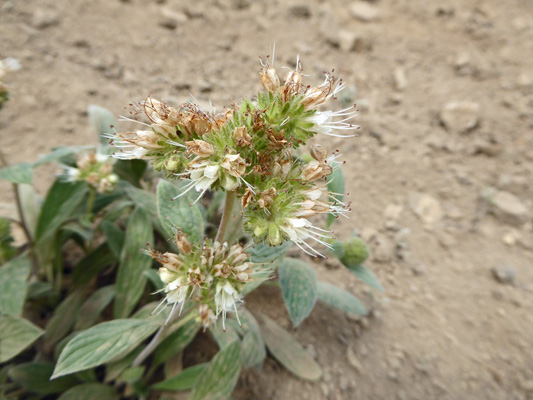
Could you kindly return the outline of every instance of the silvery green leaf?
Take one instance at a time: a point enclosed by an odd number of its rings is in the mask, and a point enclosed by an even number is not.
[[[43,165],[47,163],[56,161],[60,161],[66,157],[72,156],[77,153],[81,152],[85,150],[90,150],[94,149],[94,146],[63,146],[54,148],[51,152],[40,157],[37,161],[33,163],[33,168]]]
[[[104,384],[98,383],[86,383],[73,387],[62,394],[57,400],[117,400],[120,398],[113,387]]]
[[[322,374],[321,368],[305,350],[300,343],[295,340],[289,333],[275,322],[263,314],[261,318],[262,335],[269,350],[273,356],[289,371],[299,377],[306,380],[315,381],[319,380]]]
[[[23,215],[24,221],[29,230],[32,237],[35,237],[35,232],[37,225],[38,218],[40,213],[41,206],[41,202],[39,197],[34,187],[30,185],[21,184],[18,187],[19,194],[21,201],[23,211]]]
[[[2,315],[0,318],[0,363],[4,363],[17,355],[30,345],[42,335],[45,332],[27,320],[20,317],[6,315]]]
[[[27,279],[31,269],[31,261],[26,253],[13,259],[0,267],[0,314],[21,315],[26,297],[27,289]]]
[[[202,363],[187,368],[180,372],[174,376],[163,381],[156,383],[151,387],[156,390],[171,391],[179,391],[188,390],[193,388],[200,375],[202,374],[209,364],[207,363]]]
[[[359,316],[367,315],[367,310],[360,300],[346,291],[332,284],[324,282],[318,282],[318,299],[328,304],[344,311]]]
[[[109,154],[113,152],[113,148],[109,144],[109,140],[102,135],[107,134],[113,134],[113,128],[116,124],[114,116],[109,110],[103,107],[96,105],[90,105],[87,110],[90,121],[98,136],[100,143],[101,151],[105,154]]]
[[[55,309],[54,313],[47,323],[44,338],[47,344],[51,348],[69,333],[75,322],[82,304],[85,297],[85,288],[79,288],[64,299],[62,303]]]
[[[198,378],[193,389],[190,400],[224,400],[229,398],[237,382],[241,369],[241,354],[240,342],[237,341],[232,343],[218,352]]]
[[[122,249],[124,242],[124,232],[115,224],[109,221],[105,220],[100,223],[100,227],[106,237],[106,241],[110,249],[113,253],[116,258],[119,260]]]
[[[189,235],[189,239],[193,242],[199,242],[203,240],[204,234],[204,222],[202,214],[196,205],[191,205],[184,196],[176,198],[180,193],[178,189],[170,183],[164,180],[160,180],[157,189],[157,203],[160,220],[168,234],[172,236],[176,229],[180,229]]]
[[[377,277],[374,274],[374,273],[362,265],[358,265],[349,267],[348,268],[350,271],[364,282],[370,286],[380,291],[383,291],[383,288]]]
[[[51,377],[54,367],[52,363],[36,362],[30,362],[17,365],[9,370],[8,375],[11,380],[21,387],[30,392],[45,395],[64,392],[78,383],[74,377],[63,377],[59,379],[51,381]]]
[[[115,289],[116,294],[114,305],[114,312],[115,318],[122,318],[130,315],[143,293],[146,283],[146,279],[143,272],[151,267],[153,261],[151,257],[141,253],[141,249],[145,247],[147,243],[153,243],[153,234],[152,225],[148,216],[142,208],[137,208],[129,219],[116,280]]]
[[[27,184],[31,185],[33,182],[33,169],[31,164],[27,163],[15,163],[0,169],[0,180],[5,180],[9,181],[13,183],[22,184]]]
[[[86,197],[88,190],[88,185],[84,182],[71,183],[56,181],[50,189],[47,194],[43,204],[37,225],[35,236],[36,243],[38,242],[54,236],[58,228],[67,220],[71,217],[78,206]]]
[[[74,328],[75,331],[84,330],[95,324],[102,312],[111,302],[115,296],[114,285],[108,285],[100,288],[93,292],[80,308]]]
[[[242,324],[241,329],[244,333],[242,340],[242,344],[241,348],[243,364],[247,368],[261,365],[266,357],[266,352],[265,343],[261,334],[260,326],[252,314],[247,309],[241,309],[239,312],[239,317]]]
[[[317,293],[317,280],[316,273],[312,267],[304,261],[296,259],[285,258],[278,269],[280,285],[284,301],[294,326],[298,326],[310,313],[315,305]]]
[[[62,351],[54,371],[53,379],[58,377],[98,366],[107,362],[125,355],[157,330],[161,324],[147,320],[131,319],[118,319],[112,321],[104,322],[78,334],[74,339],[70,341]]]
[[[199,330],[200,327],[197,321],[193,317],[182,324],[176,323],[180,326],[165,338],[161,342],[157,348],[153,361],[154,365],[158,365],[168,360],[175,354],[184,349],[194,338]],[[174,327],[170,328],[174,330]]]

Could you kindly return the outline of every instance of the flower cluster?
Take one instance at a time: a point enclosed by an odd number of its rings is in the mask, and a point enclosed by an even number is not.
[[[76,167],[64,166],[65,170],[62,176],[63,180],[68,182],[85,181],[95,188],[100,193],[112,192],[118,180],[118,176],[112,172],[113,165],[109,157],[99,153],[86,153],[78,156],[76,163]]]
[[[289,239],[307,253],[314,256],[322,255],[307,243],[308,238],[328,247],[329,233],[314,225],[309,218],[322,214],[345,215],[350,206],[335,200],[339,194],[328,192],[326,179],[338,165],[338,153],[329,155],[321,145],[315,145],[308,148],[311,156],[308,162],[293,155],[294,149],[304,146],[317,134],[346,137],[351,135],[343,132],[359,128],[349,122],[357,113],[355,107],[334,111],[322,111],[318,109],[343,89],[344,84],[331,73],[326,73],[324,82],[314,88],[303,84],[303,67],[297,58],[295,70],[290,70],[282,82],[277,75],[272,62],[268,58],[263,61],[259,77],[265,91],[258,94],[256,99],[243,99],[241,103],[222,113],[206,112],[197,105],[188,103],[173,107],[152,97],[133,105],[133,115],[144,114],[148,121],[143,124],[143,130],[125,133],[115,132],[106,136],[118,149],[114,157],[125,159],[138,158],[148,160],[155,169],[187,182],[179,196],[193,190],[198,193],[196,201],[200,200],[206,191],[221,189],[234,192],[242,204],[245,229],[252,235],[254,241],[276,246]]]
[[[3,105],[9,98],[9,96],[6,84],[3,81],[5,77],[9,72],[17,70],[21,68],[20,64],[16,59],[12,58],[7,58],[0,61],[0,110]]]
[[[227,312],[235,312],[238,320],[237,305],[241,300],[241,293],[246,283],[259,278],[253,277],[264,270],[264,266],[247,261],[249,257],[246,252],[246,248],[238,244],[231,246],[226,243],[213,242],[207,238],[201,245],[194,246],[182,231],[177,231],[175,238],[180,253],[162,253],[150,248],[144,252],[162,265],[158,272],[161,279],[165,286],[162,290],[166,295],[158,308],[161,308],[168,304],[174,309],[179,306],[182,310],[187,299],[192,298],[195,303],[199,305],[199,318],[205,329],[221,315],[224,327]]]

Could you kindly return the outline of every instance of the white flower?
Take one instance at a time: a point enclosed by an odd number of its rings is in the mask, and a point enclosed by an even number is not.
[[[206,161],[201,163],[192,165],[192,169],[184,174],[190,174],[189,183],[183,188],[183,192],[178,195],[174,199],[178,198],[184,195],[192,189],[195,188],[197,192],[201,192],[197,199],[192,204],[196,203],[205,193],[220,177],[220,166]]]
[[[285,234],[292,241],[302,250],[306,253],[314,257],[319,256],[324,257],[324,256],[304,241],[307,239],[312,239],[321,244],[329,248],[332,246],[320,239],[321,237],[326,238],[331,238],[331,237],[320,232],[330,232],[314,226],[314,225],[305,218],[287,218],[285,224],[280,226],[280,228]]]
[[[238,320],[238,317],[236,303],[242,301],[237,290],[233,286],[229,281],[224,282],[226,283],[221,282],[217,284],[215,291],[216,317],[222,312],[223,323],[223,327],[225,331],[225,323],[226,315],[228,311],[235,311]]]
[[[359,126],[346,122],[353,118],[357,115],[357,110],[354,110],[354,106],[348,108],[336,111],[317,111],[313,114],[303,119],[306,122],[314,124],[309,130],[316,133],[339,137],[352,137],[356,135],[346,135],[331,133],[335,130],[350,130],[359,129]],[[342,117],[342,119],[336,121],[333,119],[338,117]]]

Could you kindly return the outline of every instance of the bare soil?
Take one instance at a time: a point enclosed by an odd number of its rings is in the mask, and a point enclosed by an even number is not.
[[[17,57],[24,68],[8,78],[13,98],[1,114],[0,146],[11,162],[32,161],[56,145],[97,143],[86,114],[88,104],[100,104],[120,115],[131,99],[141,99],[150,93],[173,103],[185,102],[191,92],[200,103],[226,106],[260,90],[258,56],[268,54],[271,44],[276,43],[276,67],[292,66],[300,53],[309,84],[320,83],[323,72],[334,67],[349,86],[336,107],[356,102],[361,111],[357,123],[361,125],[359,137],[347,139],[319,138],[330,150],[339,149],[347,162],[344,168],[353,209],[351,219],[341,221],[336,235],[347,238],[355,228],[370,242],[374,253],[367,266],[379,276],[385,288],[384,294],[374,293],[373,300],[357,278],[333,260],[315,262],[319,277],[360,295],[373,311],[370,317],[358,321],[320,304],[294,334],[324,369],[323,380],[313,383],[300,381],[269,358],[261,372],[245,371],[234,398],[243,399],[533,399],[533,232],[531,215],[533,201],[533,3],[529,0],[383,0],[366,3],[371,12],[354,17],[351,1],[293,1],[211,0],[205,1],[3,0],[0,4],[0,57]],[[251,308],[265,312],[286,327],[291,327],[277,290],[265,287],[248,300]],[[518,202],[493,211],[479,197],[488,186],[513,194]],[[37,171],[36,185],[43,193],[58,170],[50,166]],[[0,203],[12,203],[8,185],[0,184]],[[499,267],[499,280],[491,270]]]

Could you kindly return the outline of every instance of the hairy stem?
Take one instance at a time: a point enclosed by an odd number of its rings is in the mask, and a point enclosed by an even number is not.
[[[224,209],[220,225],[215,240],[220,243],[223,241],[226,231],[228,227],[231,214],[235,198],[235,193],[229,190],[226,194]]]
[[[28,243],[31,247],[33,243],[33,239],[25,221],[23,212],[22,203],[19,193],[18,188],[18,183],[12,183],[13,191],[15,196],[15,200],[18,214],[20,219],[20,224],[22,228],[27,239]],[[0,163],[6,168],[9,164],[2,153],[0,151]]]
[[[179,314],[180,307],[173,307],[172,311],[168,318],[167,322],[159,328],[159,329],[150,342],[146,347],[136,358],[132,363],[132,367],[136,367],[142,364],[142,363],[155,349],[159,345],[160,341],[159,340],[161,336],[164,331],[170,324]]]

